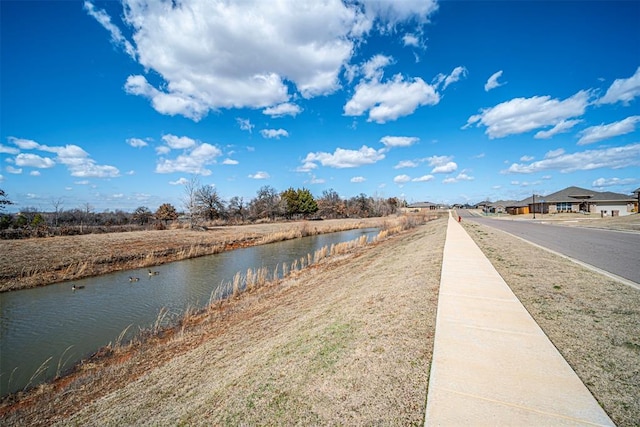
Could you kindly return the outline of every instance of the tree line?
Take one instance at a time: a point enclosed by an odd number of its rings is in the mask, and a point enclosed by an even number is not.
[[[237,195],[225,201],[213,185],[200,185],[197,179],[191,179],[185,186],[182,206],[177,207],[170,203],[163,203],[154,212],[148,206],[141,206],[130,212],[121,210],[98,212],[89,203],[70,209],[64,209],[62,198],[51,201],[52,211],[42,211],[35,208],[26,208],[15,214],[5,213],[5,207],[12,204],[5,192],[0,189],[0,237],[5,239],[57,235],[68,235],[101,232],[128,231],[152,228],[162,229],[173,223],[179,222],[191,227],[200,227],[212,224],[240,224],[282,220],[378,217],[396,213],[403,203],[397,198],[370,197],[363,193],[347,199],[340,197],[334,189],[323,191],[320,197],[316,197],[306,188],[289,188],[280,192],[268,185],[258,189],[255,197],[248,201]]]

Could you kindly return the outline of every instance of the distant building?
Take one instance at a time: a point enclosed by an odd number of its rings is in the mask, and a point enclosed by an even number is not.
[[[610,192],[600,192],[572,186],[548,195],[533,195],[521,201],[505,206],[507,212],[514,215],[533,213],[549,214],[564,213],[593,213],[605,216],[624,216],[638,211],[637,200],[632,196]]]
[[[433,211],[437,210],[441,208],[440,206],[434,203],[428,202],[417,202],[419,203],[414,203],[407,206],[405,209],[410,212],[431,211]]]

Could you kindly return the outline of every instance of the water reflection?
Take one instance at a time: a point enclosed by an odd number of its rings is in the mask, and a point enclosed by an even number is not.
[[[378,229],[361,229],[315,236],[232,251],[210,256],[176,262],[153,268],[159,274],[150,276],[146,268],[126,271],[38,288],[0,294],[0,395],[4,395],[53,377],[61,373],[83,357],[116,340],[125,329],[131,334],[151,326],[157,321],[159,313],[166,308],[167,319],[176,319],[188,309],[204,307],[220,284],[231,281],[237,272],[245,274],[248,268],[268,267],[270,271],[279,264],[279,272],[283,262],[289,263],[325,246],[355,239],[364,234],[371,238],[377,234]],[[139,281],[130,282],[129,277],[138,277]],[[74,285],[83,289],[72,290]]]

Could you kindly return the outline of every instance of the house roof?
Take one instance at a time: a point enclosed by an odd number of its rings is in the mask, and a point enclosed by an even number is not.
[[[429,202],[418,202],[416,203],[415,203],[408,205],[408,208],[428,208],[433,206],[437,206],[437,204]]]
[[[569,202],[577,202],[587,200],[590,202],[629,202],[634,200],[634,197],[623,194],[611,192],[601,192],[590,190],[574,186],[572,186],[545,196],[535,194],[536,203],[544,201],[546,203]],[[532,196],[518,202],[518,206],[525,205],[525,206],[533,203]]]

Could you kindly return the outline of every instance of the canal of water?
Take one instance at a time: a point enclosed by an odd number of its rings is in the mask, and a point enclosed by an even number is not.
[[[179,319],[188,308],[204,308],[221,284],[230,282],[237,272],[246,273],[247,269],[266,267],[271,271],[277,266],[294,261],[325,246],[352,240],[364,235],[371,239],[378,233],[379,229],[360,229],[308,237],[231,251],[167,264],[153,268],[159,274],[150,276],[146,269],[130,270],[42,287],[0,294],[0,396],[5,395],[53,378],[105,345],[116,342],[125,329],[128,335],[153,326],[161,312],[166,312],[165,321]],[[138,282],[129,282],[129,276],[140,278]]]

